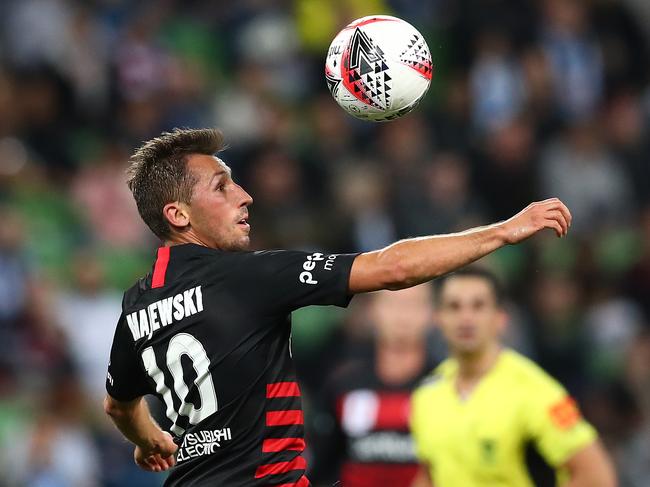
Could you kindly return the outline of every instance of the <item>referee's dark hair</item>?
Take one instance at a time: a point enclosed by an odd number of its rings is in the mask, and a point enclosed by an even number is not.
[[[160,136],[146,142],[130,157],[127,172],[127,184],[134,197],[140,216],[156,236],[163,240],[171,235],[171,227],[163,215],[163,209],[166,204],[175,201],[191,204],[192,191],[196,181],[187,168],[188,156],[194,154],[213,155],[224,148],[223,134],[217,129],[176,129],[171,132],[164,132]]]
[[[434,281],[434,299],[436,304],[439,304],[444,286],[447,281],[456,277],[472,277],[482,279],[489,283],[494,295],[495,301],[498,306],[502,305],[504,300],[504,291],[501,283],[495,274],[491,271],[483,267],[475,266],[467,266],[456,271],[445,275],[439,278]]]

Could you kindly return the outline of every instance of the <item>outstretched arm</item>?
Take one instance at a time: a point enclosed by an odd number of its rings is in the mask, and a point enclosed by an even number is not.
[[[151,416],[143,396],[127,402],[119,401],[107,395],[104,402],[104,410],[111,418],[117,427],[128,440],[135,444],[134,459],[137,465],[147,471],[158,472],[167,470],[175,464],[174,454],[178,447],[173,441],[171,435],[161,430]]]
[[[464,266],[506,245],[519,243],[545,228],[554,230],[558,237],[565,236],[571,223],[571,215],[567,207],[556,197],[539,202],[533,203],[508,220],[488,226],[475,228],[459,233],[402,240],[380,250],[361,254],[354,261],[350,274],[349,291],[354,294],[385,289],[396,290],[406,288],[428,281]]]
[[[581,450],[572,456],[564,465],[569,471],[570,480],[565,487],[615,487],[617,484],[616,475],[612,463],[600,442],[596,441]]]

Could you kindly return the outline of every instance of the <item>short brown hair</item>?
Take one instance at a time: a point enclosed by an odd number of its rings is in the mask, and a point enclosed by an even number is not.
[[[140,216],[157,237],[164,239],[170,236],[171,228],[163,213],[164,206],[169,202],[180,201],[188,204],[191,202],[192,190],[196,181],[187,168],[188,155],[197,154],[212,155],[223,149],[223,134],[217,129],[176,129],[171,132],[164,132],[160,136],[146,142],[130,157],[127,172],[127,184],[134,197]]]
[[[492,289],[494,298],[497,305],[502,306],[505,298],[505,293],[501,282],[494,272],[484,267],[477,265],[469,265],[439,278],[434,281],[435,285],[435,299],[437,304],[439,304],[444,286],[447,281],[456,277],[472,277],[482,279],[489,284]]]

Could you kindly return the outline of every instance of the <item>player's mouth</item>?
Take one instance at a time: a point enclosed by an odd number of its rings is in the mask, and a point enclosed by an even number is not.
[[[458,338],[462,340],[472,339],[476,335],[476,331],[475,327],[471,326],[462,326],[457,329],[456,335],[457,337]]]
[[[248,230],[250,229],[250,226],[248,222],[248,217],[247,215],[239,220],[238,219],[237,225],[238,225]]]

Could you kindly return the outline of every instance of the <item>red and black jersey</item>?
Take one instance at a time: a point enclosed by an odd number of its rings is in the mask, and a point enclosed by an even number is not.
[[[160,248],[152,272],[125,293],[122,314],[117,325],[111,353],[106,385],[108,393],[117,400],[130,400],[146,394],[155,394],[164,404],[168,427],[178,445],[177,462],[165,486],[259,486],[306,487],[310,484],[305,476],[303,412],[290,349],[291,328],[290,311],[306,305],[328,305],[347,306],[350,300],[348,288],[350,270],[355,256],[292,251],[226,252],[192,244]]]
[[[397,385],[386,384],[376,375],[375,360],[371,353],[364,359],[358,359],[341,366],[332,376],[325,387],[313,421],[313,435],[310,444],[314,451],[314,458],[310,477],[316,485],[329,485],[336,480],[340,480],[342,487],[410,487],[418,468],[418,461],[415,454],[415,447],[409,431],[410,395],[412,391],[431,368],[431,363],[427,363],[418,375],[405,383]]]

